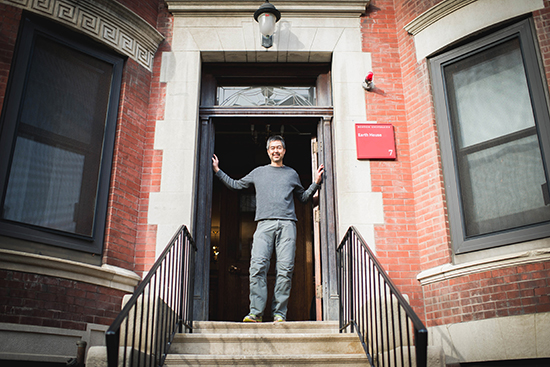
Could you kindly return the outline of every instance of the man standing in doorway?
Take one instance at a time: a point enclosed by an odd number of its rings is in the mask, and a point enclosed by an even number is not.
[[[237,190],[247,188],[253,185],[256,192],[256,208],[255,219],[257,226],[253,239],[250,266],[250,313],[244,317],[244,322],[261,322],[267,300],[267,275],[273,250],[275,249],[277,259],[276,268],[276,280],[273,299],[272,312],[274,322],[282,322],[286,320],[287,309],[293,271],[296,245],[296,224],[297,218],[295,213],[294,194],[303,202],[307,202],[320,186],[324,169],[323,164],[318,167],[315,180],[306,191],[301,184],[297,172],[293,169],[284,165],[283,161],[286,151],[285,141],[280,135],[268,137],[266,148],[271,164],[258,167],[240,180],[233,180],[219,168],[219,160],[215,154],[212,159],[214,173],[228,188]]]

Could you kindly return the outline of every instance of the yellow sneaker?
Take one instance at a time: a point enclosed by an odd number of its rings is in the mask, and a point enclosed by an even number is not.
[[[261,316],[257,316],[253,314],[248,314],[248,315],[244,317],[243,322],[262,322],[262,318]]]
[[[279,315],[280,314],[275,314],[273,318],[273,322],[276,323],[280,322],[284,322],[286,321],[283,316]]]

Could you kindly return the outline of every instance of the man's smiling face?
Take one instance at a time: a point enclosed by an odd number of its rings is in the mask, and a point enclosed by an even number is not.
[[[283,146],[282,142],[277,140],[275,140],[270,142],[267,152],[270,158],[271,162],[272,165],[276,165],[279,166],[283,164],[283,159],[286,152],[286,150]]]

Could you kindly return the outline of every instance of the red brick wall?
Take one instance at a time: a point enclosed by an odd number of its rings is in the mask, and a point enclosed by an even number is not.
[[[142,272],[148,270],[155,261],[156,251],[156,225],[148,225],[147,217],[150,192],[159,192],[160,188],[162,161],[162,150],[154,150],[154,136],[156,121],[164,119],[166,88],[166,83],[160,82],[160,75],[162,52],[167,52],[171,50],[173,18],[161,0],[158,17],[158,29],[166,38],[161,44],[155,56],[152,77],[150,85],[150,98],[147,112],[148,126],[145,136],[142,181],[142,190],[140,200],[140,210],[138,222],[138,231],[135,260],[135,271]]]
[[[477,273],[426,285],[424,289],[427,326],[431,326],[485,319],[489,318],[546,312],[550,312],[550,262],[544,262]]]
[[[415,276],[421,271],[416,220],[414,187],[408,121],[405,100],[400,53],[400,40],[397,33],[396,15],[392,0],[372,0],[362,21],[363,43],[363,51],[371,53],[375,87],[371,92],[366,92],[367,120],[382,123],[390,123],[394,125],[396,142],[397,157],[396,161],[371,161],[371,174],[373,191],[382,193],[384,212],[384,224],[375,226],[376,250],[377,256],[400,290],[408,295],[412,306],[419,315],[423,317],[423,306],[421,288]]]
[[[371,53],[376,88],[371,92],[366,92],[367,120],[393,124],[396,131],[397,161],[371,161],[372,191],[382,192],[384,211],[384,224],[375,226],[377,256],[403,293],[409,294],[413,307],[431,325],[442,324],[523,313],[542,312],[549,309],[548,290],[548,265],[535,264],[530,267],[513,267],[499,271],[480,273],[420,287],[415,275],[421,271],[452,262],[450,235],[447,218],[442,168],[427,61],[417,62],[413,37],[404,30],[404,26],[442,0],[416,1],[372,0],[362,21],[363,51]],[[547,76],[550,69],[550,1],[546,0],[546,10],[534,14]]]
[[[87,323],[110,325],[121,309],[122,297],[126,292],[66,279],[44,276],[13,271],[0,270],[0,297],[2,301],[0,305],[0,322],[62,328],[86,331]]]
[[[13,54],[18,32],[22,11],[17,8],[0,4],[0,107],[3,106],[4,98],[6,90]]]
[[[149,3],[148,7],[129,8],[144,17],[141,11],[154,8],[154,22],[150,13],[147,19],[151,24],[158,25],[158,30],[166,37],[155,56],[152,74],[132,60],[128,60],[125,68],[120,107],[112,182],[112,191],[107,229],[105,259],[107,263],[123,267],[141,273],[148,270],[155,261],[156,251],[156,225],[148,225],[147,217],[150,193],[159,191],[162,163],[162,151],[154,150],[154,136],[157,120],[163,119],[165,98],[165,83],[160,83],[160,70],[163,51],[169,51],[172,32],[172,16],[168,12],[163,0],[145,0],[138,3]]]
[[[111,182],[111,190],[107,220],[104,250],[104,262],[131,270],[134,270],[135,247],[140,206],[142,170],[142,164],[144,156],[145,135],[148,129],[147,111],[149,100],[151,73],[145,69],[132,59],[128,59],[124,68],[114,153]]]
[[[157,23],[158,8],[164,6],[164,0],[115,0],[126,7],[138,15],[151,25],[151,26],[156,27]]]
[[[536,30],[544,68],[546,73],[546,77],[547,85],[550,85],[550,0],[545,0],[544,3],[545,9],[538,11],[534,13],[534,18]]]
[[[373,190],[382,192],[384,201],[385,225],[375,226],[378,256],[404,293],[409,293],[407,283],[420,304],[424,304],[425,319],[428,326],[514,315],[550,311],[549,286],[549,263],[542,263],[484,272],[425,285],[420,296],[416,295],[418,272],[443,264],[452,263],[450,238],[447,218],[441,160],[427,62],[416,60],[413,36],[408,34],[402,27],[441,0],[413,1],[372,0],[363,21],[364,51],[372,53],[373,67],[378,90],[366,94],[368,119],[380,122],[390,122],[396,127],[397,161],[371,162]],[[550,68],[550,1],[546,0],[546,10],[534,14],[542,56],[548,80]],[[422,307],[416,306],[415,310],[422,314]]]
[[[440,1],[421,1],[415,6],[409,2],[396,1],[397,25],[396,29],[399,39],[403,83],[408,122],[411,163],[415,201],[415,214],[422,271],[451,261],[450,237],[445,206],[445,196],[441,160],[438,145],[438,137],[434,114],[427,64],[426,60],[417,63],[413,36],[409,35],[403,28],[407,23]]]

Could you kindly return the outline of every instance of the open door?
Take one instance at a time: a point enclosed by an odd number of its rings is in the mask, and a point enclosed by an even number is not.
[[[193,236],[197,248],[193,286],[193,316],[194,320],[208,320],[209,296],[209,275],[210,259],[211,237],[211,220],[212,190],[213,174],[211,157],[214,151],[215,134],[214,125],[210,116],[201,116],[200,121],[198,135],[198,148],[195,179],[194,202],[195,211],[191,227],[193,230]]]
[[[214,177],[212,200],[212,226],[210,266],[210,292],[209,319],[223,321],[240,321],[249,311],[249,267],[253,233],[256,229],[255,214],[255,189],[233,191],[228,189]],[[279,134],[282,130],[287,146],[285,164],[295,169],[299,174],[303,186],[307,187],[312,182],[311,137],[316,134],[317,119],[297,119],[243,118],[235,119],[215,119],[216,129],[216,141],[215,154],[220,158],[220,168],[230,176],[237,179],[242,177],[258,166],[270,163],[265,146],[268,135]],[[316,320],[313,242],[314,233],[313,225],[312,202],[304,204],[296,200],[297,230],[296,256],[292,287],[289,303],[288,320]],[[275,277],[275,255],[274,253],[268,275],[268,299],[264,316],[265,321],[271,319],[271,303]]]
[[[313,206],[312,210],[313,224],[313,242],[314,276],[314,283],[315,299],[314,303],[316,320],[320,321],[323,319],[322,306],[322,280],[321,275],[322,271],[321,262],[321,252],[320,229],[320,219],[319,196],[319,192],[316,192],[313,198]],[[317,137],[311,137],[311,158],[312,176],[314,176],[319,165],[318,152],[318,144]]]
[[[269,164],[264,144],[258,145],[255,132],[266,130],[278,133],[283,125],[288,129],[284,136],[288,143],[285,164],[296,169],[301,176],[302,184],[306,186],[312,181],[314,167],[321,163],[325,164],[325,174],[323,184],[319,192],[319,206],[314,211],[311,205],[302,207],[297,202],[296,211],[304,225],[297,239],[297,257],[289,309],[289,319],[302,320],[338,320],[338,297],[336,263],[336,222],[332,152],[331,114],[326,117],[250,117],[241,115],[237,117],[202,117],[199,131],[195,194],[195,208],[192,226],[195,240],[198,249],[194,281],[194,320],[231,320],[240,321],[248,311],[248,250],[242,248],[246,243],[246,239],[255,228],[250,216],[242,209],[240,202],[249,200],[246,192],[224,194],[222,185],[213,177],[211,162],[215,142],[222,169],[235,178],[240,178],[260,164]],[[312,153],[311,138],[318,138],[317,154]],[[221,227],[232,226],[225,238]],[[312,245],[316,238],[319,242],[318,246]],[[269,302],[266,317],[271,309]],[[232,277],[234,282],[228,282]]]

